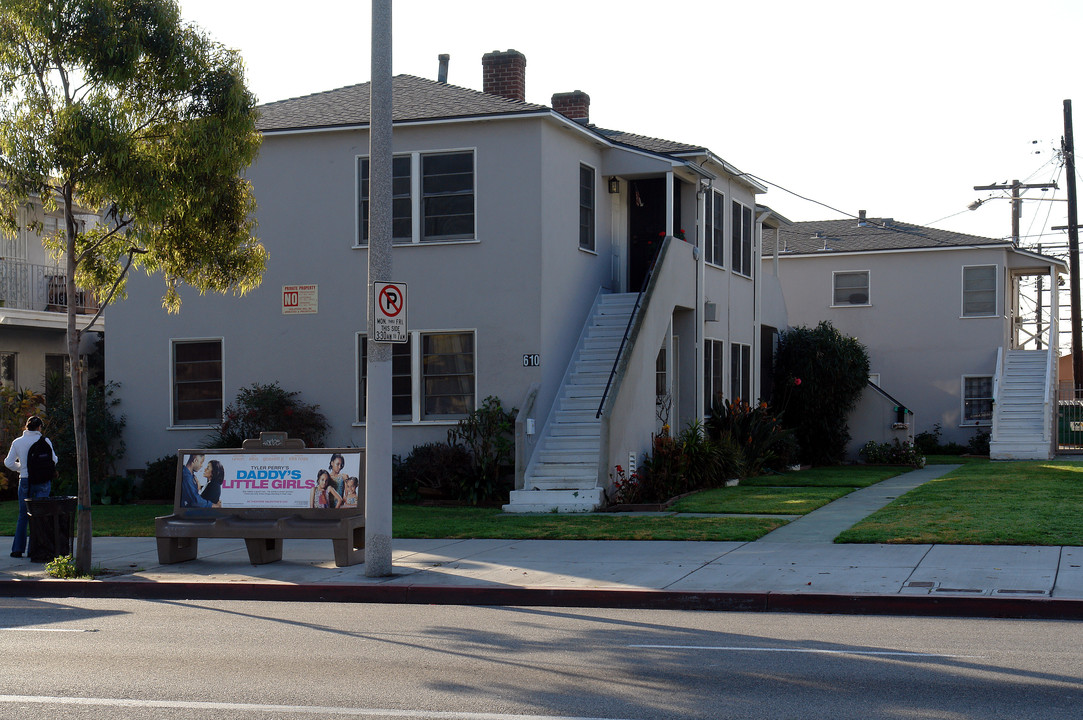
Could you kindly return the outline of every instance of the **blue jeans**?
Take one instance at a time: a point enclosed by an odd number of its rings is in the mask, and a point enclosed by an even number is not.
[[[27,478],[20,478],[18,491],[19,507],[19,513],[17,521],[12,551],[25,554],[27,550],[27,532],[28,520],[26,500],[49,497],[51,489],[51,483],[37,483],[30,486]]]

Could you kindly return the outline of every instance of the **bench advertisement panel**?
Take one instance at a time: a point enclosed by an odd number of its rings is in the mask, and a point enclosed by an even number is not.
[[[361,450],[283,450],[278,452],[258,451],[182,451],[181,484],[179,498],[181,507],[346,509],[358,507],[359,492],[363,492]]]

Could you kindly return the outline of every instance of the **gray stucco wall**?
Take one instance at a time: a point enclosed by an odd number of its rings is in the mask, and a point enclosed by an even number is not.
[[[780,258],[779,275],[791,326],[811,326],[828,319],[839,330],[860,340],[870,352],[870,372],[880,374],[880,386],[916,413],[916,432],[931,431],[937,422],[942,426],[943,440],[966,444],[977,426],[961,424],[961,387],[963,375],[994,375],[997,350],[1007,344],[1005,257],[1004,250],[967,248],[909,252],[845,254]],[[999,288],[998,314],[993,317],[961,318],[962,266],[997,264]],[[869,270],[869,306],[832,307],[832,272]],[[850,432],[858,439],[855,427]]]

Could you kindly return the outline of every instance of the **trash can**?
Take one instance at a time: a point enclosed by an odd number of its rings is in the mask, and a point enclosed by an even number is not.
[[[29,538],[28,555],[31,562],[46,563],[59,556],[69,555],[73,554],[74,525],[77,506],[77,498],[72,496],[29,499],[26,502],[29,518]]]

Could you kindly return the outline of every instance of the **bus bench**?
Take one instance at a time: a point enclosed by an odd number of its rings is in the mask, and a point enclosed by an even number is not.
[[[362,468],[359,449],[274,449],[250,447],[247,440],[242,450],[179,450],[173,514],[155,519],[155,531],[159,563],[170,564],[196,559],[199,538],[244,539],[252,565],[281,561],[285,539],[331,539],[337,568],[364,562],[365,524],[363,480],[359,479]],[[331,475],[338,464],[338,481]],[[338,492],[339,481],[346,491]]]

